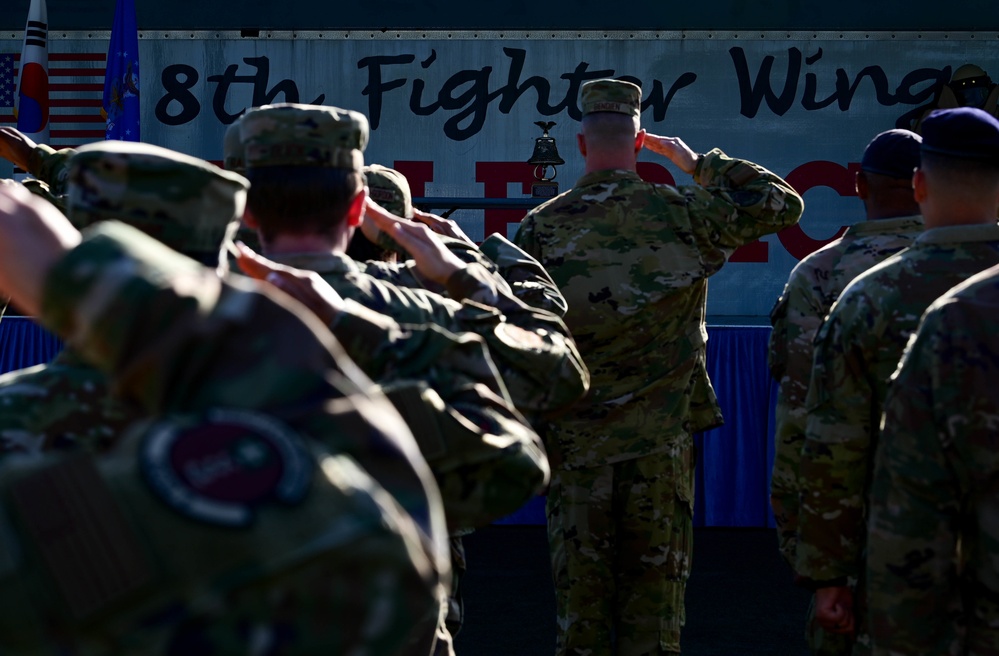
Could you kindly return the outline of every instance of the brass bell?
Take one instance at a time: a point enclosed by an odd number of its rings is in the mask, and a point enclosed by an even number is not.
[[[553,122],[547,122],[539,121],[534,123],[543,129],[543,136],[536,138],[533,154],[527,163],[535,166],[534,174],[536,179],[542,181],[553,181],[557,174],[556,166],[566,163],[558,154],[555,138],[549,136],[549,130],[557,124]],[[548,167],[552,168],[551,177],[546,176]]]

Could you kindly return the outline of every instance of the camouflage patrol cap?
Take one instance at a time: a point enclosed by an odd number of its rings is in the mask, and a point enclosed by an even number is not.
[[[227,127],[223,139],[223,168],[242,175],[245,171],[245,155],[243,146],[240,136],[239,119]]]
[[[334,107],[286,103],[259,107],[249,111],[239,120],[241,141],[244,149],[247,168],[271,166],[306,166],[356,170],[363,169],[363,152],[368,142],[369,130],[367,118],[361,113]]]
[[[72,223],[81,228],[101,220],[116,219],[134,226],[172,248],[187,255],[216,254],[232,223],[242,217],[248,183],[242,176],[221,169],[205,161],[150,144],[115,141],[106,141],[83,146],[69,160],[66,212]]]
[[[406,178],[399,172],[393,169],[372,163],[364,168],[370,198],[390,212],[404,218],[412,218],[413,214],[411,191]]]
[[[633,83],[621,80],[609,79],[600,79],[587,82],[582,85],[580,94],[582,109],[582,116],[598,112],[608,112],[624,114],[635,117],[639,117],[641,112],[641,100],[642,92],[640,87]]]

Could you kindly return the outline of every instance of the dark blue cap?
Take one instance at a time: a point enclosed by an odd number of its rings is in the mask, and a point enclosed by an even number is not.
[[[999,120],[990,114],[980,109],[968,107],[954,109],[936,110],[924,119],[921,130],[923,136],[922,151],[963,159],[995,163],[999,163]]]
[[[899,179],[910,179],[920,162],[920,145],[923,139],[917,134],[905,129],[892,129],[879,134],[866,146],[861,163],[861,169],[866,172],[883,175]]]

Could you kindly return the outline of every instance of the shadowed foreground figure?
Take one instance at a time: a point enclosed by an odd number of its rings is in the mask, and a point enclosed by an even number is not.
[[[999,310],[999,267],[990,268],[940,298],[928,309],[904,355],[885,400],[885,414],[871,488],[867,565],[870,627],[876,655],[965,654],[979,656],[999,654],[999,522],[995,521],[999,502],[999,433],[996,429],[996,410],[999,406],[999,331],[995,325]]]
[[[115,387],[155,419],[132,425],[115,446],[99,457],[51,455],[8,459],[0,473],[4,531],[16,547],[4,553],[2,592],[4,652],[45,653],[44,644],[68,654],[242,653],[246,652],[428,654],[448,573],[439,495],[406,427],[309,312],[283,295],[265,293],[246,279],[221,280],[214,271],[181,256],[139,232],[113,221],[95,225],[83,238],[49,206],[6,184],[0,191],[0,287],[110,377]],[[372,470],[384,477],[390,491],[371,477]]]
[[[934,111],[924,122],[920,166],[913,177],[914,195],[921,209],[926,229],[911,246],[858,276],[841,294],[816,336],[811,380],[808,387],[806,432],[801,457],[801,498],[795,570],[815,587],[815,617],[825,630],[857,637],[852,654],[867,654],[871,648],[866,625],[866,548],[867,499],[885,394],[904,349],[926,308],[947,291],[986,268],[999,264],[999,225],[995,224],[999,202],[999,120],[976,108]],[[859,579],[854,589],[849,579]]]

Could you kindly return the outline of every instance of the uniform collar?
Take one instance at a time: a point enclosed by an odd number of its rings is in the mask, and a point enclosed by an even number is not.
[[[319,273],[344,273],[357,272],[361,270],[352,259],[343,253],[321,252],[313,252],[309,253],[293,253],[271,254],[266,257],[280,264]]]
[[[606,181],[613,180],[619,180],[623,178],[640,181],[641,177],[636,172],[624,169],[607,169],[584,174],[576,183],[577,187],[599,184]]]
[[[993,223],[989,224],[964,225],[940,227],[926,230],[915,240],[915,245],[926,244],[940,244],[985,241],[999,241],[999,225]]]
[[[910,215],[912,216],[898,217],[886,219],[866,220],[853,225],[848,229],[846,235],[859,237],[864,236],[884,234],[892,234],[901,232],[907,228],[923,227],[923,220],[921,215]]]

